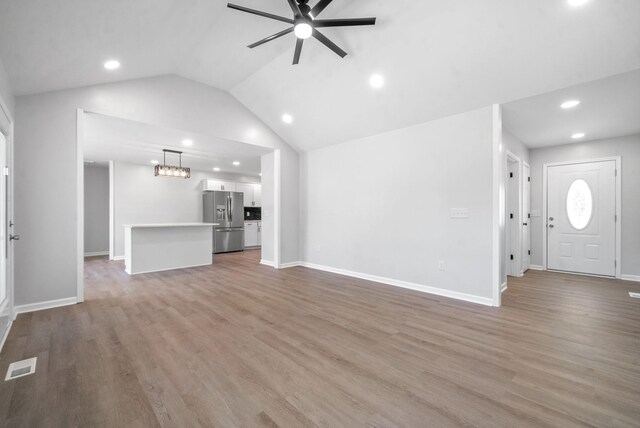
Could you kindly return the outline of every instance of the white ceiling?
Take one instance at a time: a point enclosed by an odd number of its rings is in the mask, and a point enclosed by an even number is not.
[[[287,25],[225,8],[225,1],[199,0],[112,0],[105,2],[78,0],[55,1],[24,0],[0,2],[0,52],[16,92],[27,93],[154,75],[173,73],[228,90],[290,144],[304,150],[330,145],[498,103],[503,103],[634,70],[640,68],[640,0],[591,0],[580,8],[569,7],[566,0],[419,0],[335,0],[322,17],[378,17],[375,27],[329,28],[322,31],[350,54],[343,60],[312,38],[305,42],[300,66],[292,66],[293,34],[249,51],[245,46],[283,28]],[[285,0],[234,0],[239,4],[284,15],[291,14]],[[122,60],[123,68],[111,74],[102,68],[103,60],[112,56]],[[387,85],[375,92],[367,83],[373,72],[384,74]],[[295,117],[292,125],[285,125],[280,118],[285,111]]]
[[[163,161],[162,148],[183,151],[182,165],[195,170],[213,172],[213,167],[219,167],[221,173],[231,173],[256,176],[261,172],[261,156],[271,150],[258,146],[206,136],[169,128],[163,128],[151,125],[98,114],[86,113],[84,123],[84,141],[83,148],[85,161],[92,161],[100,164],[110,160],[151,166],[151,160]],[[177,155],[167,155],[167,164],[178,165]],[[184,139],[192,139],[193,145],[187,148],[181,144]],[[240,166],[234,166],[232,161],[240,161]]]
[[[592,0],[581,8],[570,7],[565,0],[467,0],[449,1],[433,0],[411,1],[370,0],[355,2],[343,11],[343,15],[378,16],[376,27],[332,31],[331,36],[351,54],[342,61],[327,49],[316,49],[319,43],[311,43],[313,48],[303,53],[300,66],[291,68],[289,53],[285,53],[259,70],[231,92],[287,141],[304,150],[356,139],[497,103],[502,103],[640,68],[640,0]],[[374,91],[367,83],[371,73],[382,73],[387,83],[381,90]],[[280,117],[283,112],[291,113],[295,122],[285,126]]]
[[[503,124],[508,130],[530,148],[536,148],[576,142],[603,139],[640,133],[640,69],[635,71],[567,88],[509,103],[503,105]],[[578,106],[565,110],[560,107],[562,103],[571,100],[582,101]],[[576,133],[586,133],[585,138],[574,141],[570,136]]]
[[[219,88],[228,90],[269,62],[281,52],[292,49],[295,43],[295,35],[290,35],[252,50],[248,49],[247,45],[286,28],[288,24],[228,9],[224,0],[113,0],[103,1],[69,0],[54,1],[42,0],[21,0],[17,1],[0,1],[0,53],[15,93],[20,95],[158,75],[176,74]],[[293,14],[285,0],[231,0],[245,6],[289,17]],[[119,70],[110,72],[103,68],[103,63],[110,58],[118,59],[123,64]],[[354,0],[338,0],[331,8],[335,12]]]

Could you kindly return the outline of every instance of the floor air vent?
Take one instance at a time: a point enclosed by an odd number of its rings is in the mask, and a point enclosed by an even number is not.
[[[37,357],[32,358],[16,362],[10,364],[4,381],[12,380],[17,378],[35,373]]]
[[[630,297],[635,298],[640,298],[640,293],[636,292],[629,292]]]

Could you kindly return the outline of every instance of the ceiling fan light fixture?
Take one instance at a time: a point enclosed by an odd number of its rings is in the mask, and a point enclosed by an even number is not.
[[[301,22],[297,24],[296,23],[294,30],[294,32],[297,38],[302,39],[307,39],[312,36],[313,30],[313,29],[311,25],[306,22]]]

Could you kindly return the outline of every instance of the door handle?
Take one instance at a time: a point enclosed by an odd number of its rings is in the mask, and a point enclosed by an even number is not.
[[[549,224],[548,227],[550,228],[554,228],[554,225],[553,224]]]
[[[10,241],[16,240],[20,240],[20,235],[10,235]]]
[[[523,226],[527,226],[528,224],[529,223],[525,222],[524,221]]]

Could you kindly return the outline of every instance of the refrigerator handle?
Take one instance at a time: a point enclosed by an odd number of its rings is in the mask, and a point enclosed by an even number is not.
[[[232,201],[231,196],[228,196],[227,200],[228,208],[228,214],[229,222],[231,223],[233,222],[232,207]]]

